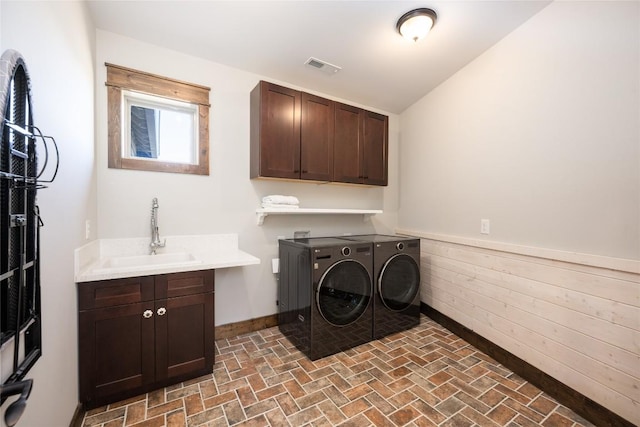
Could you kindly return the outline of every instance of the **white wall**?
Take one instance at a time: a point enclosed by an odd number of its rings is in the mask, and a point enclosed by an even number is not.
[[[554,2],[401,114],[399,230],[423,237],[422,272],[422,301],[634,423],[638,423],[638,399],[640,323],[640,107],[640,2],[608,2]],[[491,235],[479,235],[481,218],[491,219]]]
[[[310,230],[313,236],[340,235],[344,233],[391,232],[395,226],[398,206],[397,177],[397,163],[398,117],[390,114],[389,151],[389,188],[380,188],[249,179],[249,93],[261,79],[287,84],[114,34],[98,30],[96,38],[96,118],[99,238],[149,237],[150,204],[153,197],[159,198],[159,222],[161,236],[218,233],[239,233],[240,248],[262,259],[261,266],[216,270],[216,325],[251,319],[276,313],[276,282],[271,270],[271,258],[277,257],[277,236],[292,237],[294,230]],[[107,169],[107,111],[105,62],[111,63],[210,87],[210,163],[210,176],[201,176]],[[303,207],[369,208],[384,209],[385,213],[366,223],[361,216],[279,216],[266,218],[263,226],[257,226],[255,211],[262,197],[269,194],[285,194],[298,196]]]
[[[1,17],[1,39],[0,50],[15,49],[25,58],[31,80],[35,124],[46,134],[56,137],[60,151],[60,169],[57,179],[45,189],[38,192],[38,202],[45,225],[41,230],[41,246],[43,341],[43,355],[26,377],[34,379],[34,386],[25,412],[20,422],[20,426],[65,426],[69,424],[78,402],[77,347],[77,307],[73,271],[73,250],[84,243],[84,220],[89,219],[96,223],[96,183],[94,173],[94,83],[93,56],[94,34],[93,25],[83,2],[25,2],[4,0],[0,3]]]
[[[401,116],[401,206],[399,220],[401,227],[434,233],[463,236],[621,258],[640,259],[640,71],[639,2],[573,1],[553,3],[407,110]],[[491,219],[491,235],[479,235],[481,218]]]

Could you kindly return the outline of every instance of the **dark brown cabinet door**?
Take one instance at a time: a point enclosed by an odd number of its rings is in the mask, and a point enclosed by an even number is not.
[[[154,382],[155,370],[155,342],[154,333],[153,302],[146,302],[81,311],[79,317],[80,398],[89,408],[119,399],[121,391],[126,390],[133,394],[145,391],[147,387]]]
[[[387,163],[388,147],[388,117],[383,115],[368,111],[364,111],[364,143],[362,147],[363,153],[363,184],[386,186],[388,181]]]
[[[336,103],[335,124],[334,159],[334,181],[340,182],[387,186],[388,118],[389,117],[348,105]]]
[[[362,183],[363,179],[362,170],[362,151],[361,147],[363,138],[363,122],[362,118],[363,112],[359,108],[340,103],[336,103],[335,110],[335,129],[334,152],[334,181],[349,183]]]
[[[334,130],[334,121],[335,109],[333,101],[306,93],[302,93],[301,134],[301,147],[300,151],[301,159],[301,179],[321,181],[333,181]]]
[[[188,377],[192,377],[212,372],[214,361],[214,293],[198,294],[156,301],[156,381],[163,383],[179,381]]]
[[[300,132],[301,92],[263,81],[251,92],[251,177],[272,177],[296,179],[300,179]]]

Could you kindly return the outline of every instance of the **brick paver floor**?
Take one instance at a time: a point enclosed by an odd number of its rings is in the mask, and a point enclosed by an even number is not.
[[[148,427],[157,426],[361,426],[589,426],[593,425],[582,418],[427,317],[422,316],[419,326],[313,362],[296,349],[275,327],[216,342],[216,362],[212,374],[89,411],[85,415],[83,426],[119,427],[124,426]]]

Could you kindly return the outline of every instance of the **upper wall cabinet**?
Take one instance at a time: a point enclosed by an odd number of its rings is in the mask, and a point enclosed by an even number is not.
[[[341,182],[387,186],[388,118],[389,117],[344,104],[336,103],[335,112],[334,181]]]
[[[261,81],[251,93],[251,129],[251,165],[250,169],[251,177],[268,177],[300,179],[300,138],[301,92]]]
[[[376,185],[387,185],[387,151],[388,117],[302,92],[261,81],[251,93],[251,178],[266,177]]]

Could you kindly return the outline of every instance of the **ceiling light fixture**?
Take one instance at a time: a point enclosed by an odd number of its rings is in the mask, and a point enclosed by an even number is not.
[[[410,11],[401,16],[397,23],[396,27],[398,31],[402,36],[415,42],[425,37],[433,26],[434,26],[437,18],[436,12],[428,8],[418,8]]]

